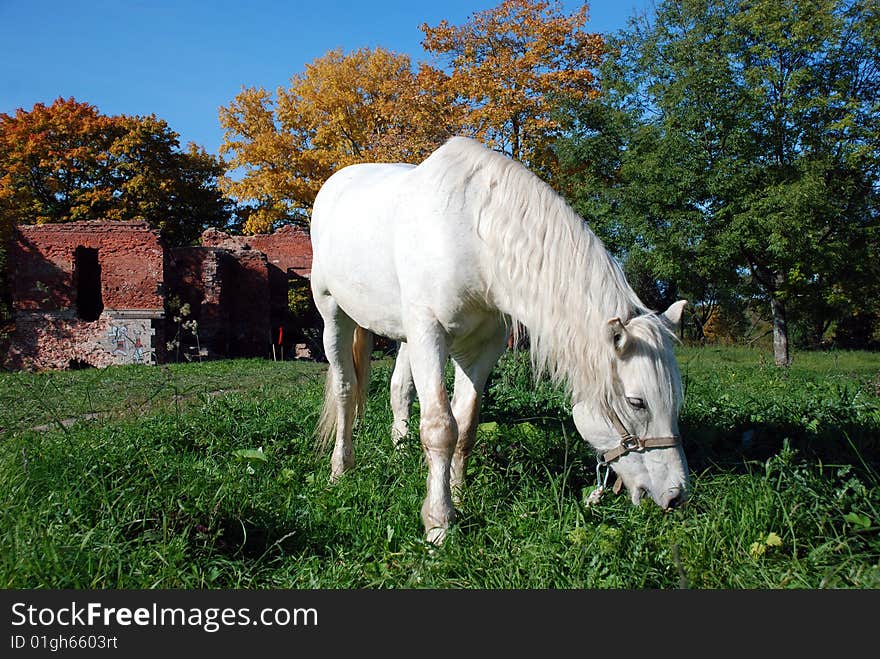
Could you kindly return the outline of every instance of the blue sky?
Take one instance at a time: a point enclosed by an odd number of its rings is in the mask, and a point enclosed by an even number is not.
[[[378,1],[271,2],[262,0],[217,0],[210,2],[155,0],[145,1],[129,0],[0,0],[0,112],[11,113],[20,107],[29,109],[37,102],[50,103],[60,95],[96,105],[103,114],[158,115],[180,134],[181,144],[193,141],[216,154],[223,135],[216,116],[219,106],[228,104],[243,87],[263,87],[272,91],[287,84],[291,76],[304,70],[305,65],[335,47],[346,51],[379,46],[410,55],[414,61],[431,61],[421,47],[421,24],[437,25],[443,18],[453,24],[463,24],[471,14],[500,4],[500,0]],[[590,4],[590,31],[608,33],[625,26],[627,18],[651,5],[651,0],[597,0]],[[581,2],[563,1],[567,14],[577,9]]]

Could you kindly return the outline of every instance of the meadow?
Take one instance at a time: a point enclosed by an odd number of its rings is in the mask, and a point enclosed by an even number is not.
[[[440,549],[425,543],[419,514],[426,473],[415,429],[399,451],[391,448],[388,394],[392,360],[376,352],[368,411],[355,432],[356,468],[329,486],[329,459],[314,450],[312,432],[322,400],[324,364],[246,360],[0,375],[0,588],[140,589],[399,588],[474,589],[669,589],[879,588],[880,580],[880,354],[863,352],[797,353],[790,369],[777,370],[769,353],[745,348],[681,348],[677,351],[686,391],[680,424],[692,473],[692,495],[686,507],[666,514],[649,502],[634,507],[625,496],[606,495],[596,507],[585,503],[595,484],[595,455],[573,429],[565,396],[546,382],[533,383],[525,354],[506,354],[491,378],[458,520]]]

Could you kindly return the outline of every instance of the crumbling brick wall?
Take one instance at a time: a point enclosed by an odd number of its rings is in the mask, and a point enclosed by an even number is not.
[[[221,304],[228,312],[228,348],[226,354],[230,357],[269,357],[271,350],[271,328],[269,270],[266,255],[261,252],[253,250],[233,250],[229,250],[222,266],[222,281]]]
[[[213,228],[206,230],[201,236],[201,245],[207,247],[222,247],[232,249],[252,249],[260,251],[266,255],[270,267],[275,268],[284,273],[291,272],[301,277],[309,278],[311,273],[312,249],[310,237],[306,231],[292,225],[287,225],[270,234],[261,234],[242,236],[232,236]]]
[[[262,252],[248,249],[239,249],[232,245],[228,248],[212,247],[185,247],[170,250],[167,262],[168,295],[174,302],[168,324],[168,335],[173,345],[171,358],[180,354],[191,359],[197,355],[201,358],[270,356],[270,338],[269,268],[266,257]],[[189,320],[196,320],[195,333],[182,326]],[[179,310],[182,305],[187,305],[185,314]]]
[[[312,255],[309,236],[301,230],[288,226],[270,235],[232,236],[212,229],[205,232],[202,246],[167,249],[156,230],[141,222],[98,222],[17,226],[9,250],[14,333],[2,366],[17,369],[66,368],[79,365],[104,366],[131,362],[152,363],[198,358],[274,356],[272,345],[281,326],[288,357],[295,355],[303,324],[319,327],[317,313],[292,320],[287,302],[291,279],[307,287]]]
[[[213,358],[226,356],[228,347],[227,332],[228,314],[221,304],[222,260],[227,251],[217,248],[181,247],[169,250],[166,260],[166,288],[169,311],[166,329],[170,359],[180,361],[182,357]],[[184,327],[184,323],[192,319],[196,322],[195,329]]]
[[[287,355],[295,354],[295,344],[305,342],[312,354],[319,355],[322,351],[317,331],[320,326],[320,319],[310,299],[308,305],[296,318],[290,312],[288,296],[292,282],[307,290],[311,272],[312,248],[310,236],[302,229],[289,224],[270,234],[261,234],[242,236],[231,236],[216,229],[208,229],[202,235],[201,242],[203,246],[225,248],[234,253],[244,253],[252,249],[266,255],[268,268],[269,300],[269,321],[273,342],[277,343],[281,328],[282,343]]]
[[[5,367],[34,369],[63,368],[78,364],[97,366],[126,363],[154,363],[163,357],[164,324],[163,291],[165,250],[158,232],[141,222],[76,222],[63,224],[28,225],[15,227],[9,248],[10,278],[15,329],[5,363]],[[83,314],[83,298],[87,293],[99,305],[94,316]],[[89,257],[95,260],[87,276],[94,279],[95,290],[85,290],[83,282]]]

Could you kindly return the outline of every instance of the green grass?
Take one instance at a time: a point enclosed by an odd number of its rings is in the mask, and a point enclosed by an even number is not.
[[[532,385],[522,356],[506,356],[489,383],[482,430],[472,462],[459,520],[440,549],[425,544],[419,514],[426,474],[416,433],[396,452],[389,441],[388,359],[375,364],[368,413],[356,432],[356,468],[330,487],[328,457],[315,455],[311,435],[324,389],[321,364],[248,360],[36,374],[0,374],[0,586],[7,588],[526,588],[880,588],[880,492],[877,475],[880,433],[880,355],[868,353],[797,354],[792,369],[778,371],[763,352],[683,348],[678,355],[688,389],[681,422],[693,475],[693,495],[686,508],[667,515],[652,505],[632,506],[626,497],[606,496],[598,507],[586,508],[583,500],[594,484],[594,454],[573,432],[564,397],[547,384]]]
[[[161,409],[178,411],[201,403],[203,398],[237,392],[253,392],[259,395],[272,395],[273,391],[291,387],[303,377],[313,377],[324,370],[322,365],[310,362],[275,362],[253,359],[176,364],[152,368],[113,366],[103,369],[63,371],[0,373],[0,434],[53,424],[59,426],[83,417],[100,417],[104,419],[135,417]]]

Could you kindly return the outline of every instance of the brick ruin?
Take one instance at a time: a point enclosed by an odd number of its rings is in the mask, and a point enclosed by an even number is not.
[[[140,222],[75,222],[15,227],[9,249],[8,260],[14,330],[3,353],[4,368],[38,370],[134,363],[154,364],[180,360],[234,357],[292,357],[314,351],[319,321],[312,307],[295,317],[289,311],[288,292],[292,285],[306,286],[311,268],[311,244],[307,233],[295,227],[285,227],[272,234],[234,237],[213,229],[203,233],[201,246],[168,248],[157,231]]]

